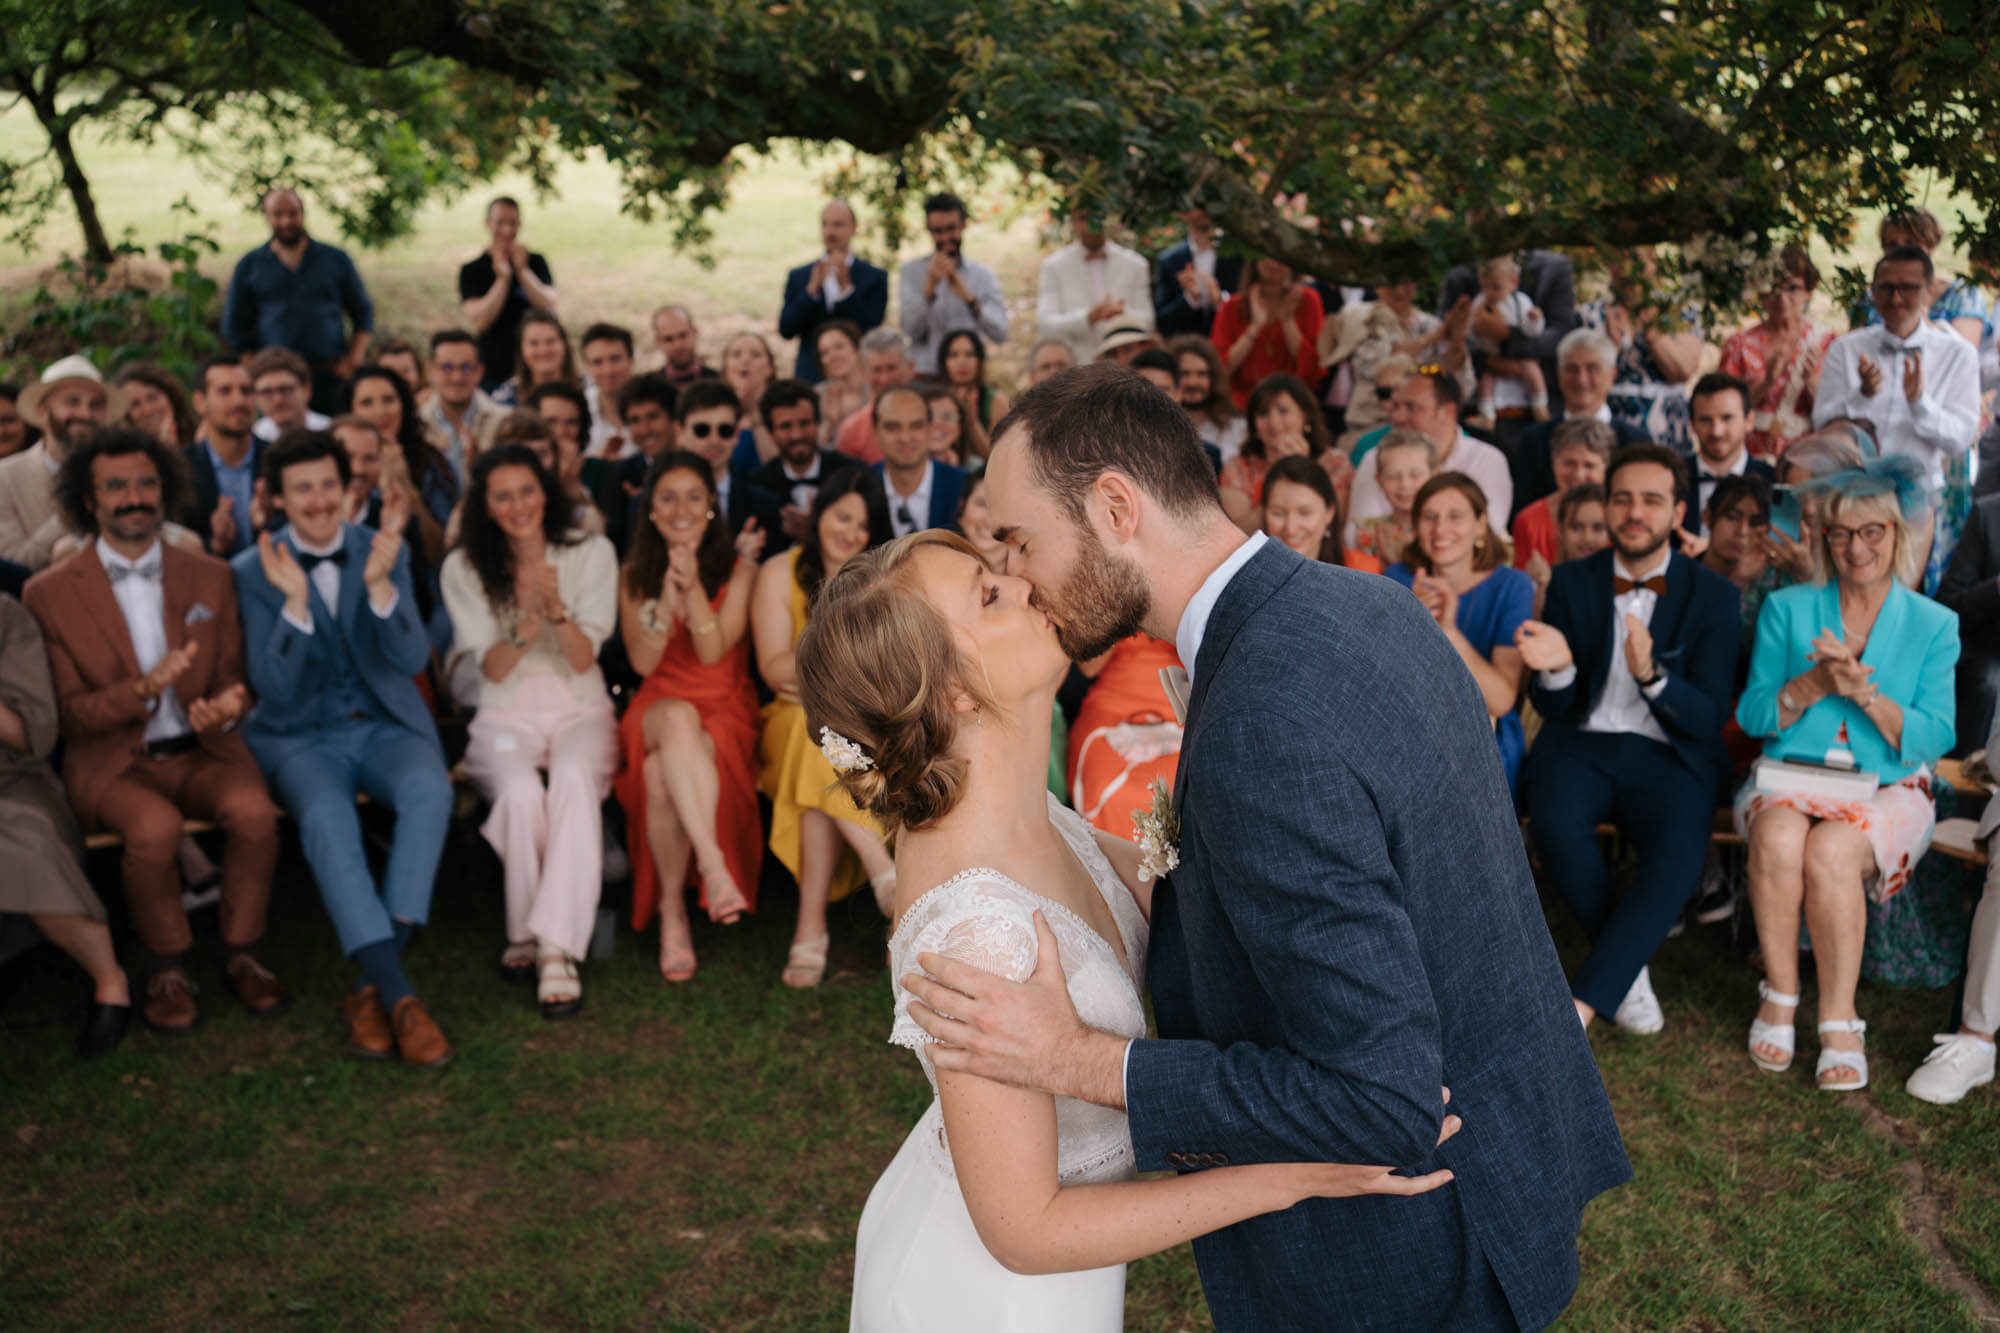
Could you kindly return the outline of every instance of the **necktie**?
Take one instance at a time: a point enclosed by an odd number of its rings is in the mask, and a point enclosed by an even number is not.
[[[1619,576],[1613,576],[1614,596],[1619,596],[1642,588],[1652,592],[1657,596],[1663,595],[1666,589],[1666,580],[1664,575],[1655,575],[1638,582]]]
[[[299,552],[297,557],[301,568],[309,574],[321,563],[329,562],[338,567],[344,567],[347,562],[347,550],[343,548],[324,555],[305,552]]]
[[[160,582],[162,570],[160,561],[156,558],[136,564],[119,563],[110,565],[107,569],[108,580],[114,585],[128,578],[137,578],[152,582]]]

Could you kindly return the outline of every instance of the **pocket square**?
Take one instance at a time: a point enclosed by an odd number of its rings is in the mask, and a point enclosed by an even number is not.
[[[214,619],[214,612],[203,603],[197,603],[189,609],[184,618],[184,625],[189,626],[197,625]]]

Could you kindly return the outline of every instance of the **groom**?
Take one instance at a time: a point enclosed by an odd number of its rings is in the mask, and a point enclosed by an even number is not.
[[[986,493],[1011,572],[1028,578],[1070,656],[1088,659],[1139,629],[1175,643],[1191,677],[1177,791],[1180,867],[1154,889],[1148,967],[1160,1038],[1128,1041],[1083,1026],[1070,1005],[1053,937],[1044,926],[1036,974],[1019,985],[929,954],[920,963],[940,984],[908,977],[916,1018],[944,1044],[937,1065],[1126,1110],[1141,1172],[1288,1160],[1383,1163],[1411,1173],[1451,1168],[1455,1183],[1422,1196],[1315,1200],[1214,1233],[1193,1246],[1218,1329],[1543,1327],[1566,1307],[1578,1280],[1577,1234],[1585,1204],[1631,1171],[1542,916],[1484,704],[1472,679],[1419,603],[1391,581],[1303,559],[1259,535],[1246,540],[1224,513],[1198,438],[1181,408],[1131,371],[1100,363],[1064,372],[1027,394],[996,431]],[[1445,1085],[1467,1129],[1439,1146]]]

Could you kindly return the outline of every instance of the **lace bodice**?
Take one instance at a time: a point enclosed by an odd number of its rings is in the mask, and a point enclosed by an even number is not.
[[[1050,798],[1051,818],[1107,901],[1117,926],[1125,958],[1076,913],[993,869],[971,867],[926,892],[909,907],[889,943],[892,976],[920,972],[916,958],[923,953],[943,954],[1015,981],[1033,974],[1038,949],[1032,913],[1042,911],[1059,944],[1071,998],[1085,1024],[1133,1039],[1144,1035],[1143,975],[1148,925],[1082,818]],[[1128,1124],[1123,1112],[1057,1097],[1058,1175],[1063,1185],[1129,1178],[1134,1162]],[[935,1093],[938,1079],[928,1049],[933,1040],[909,1015],[910,993],[898,983],[891,1042],[914,1050]],[[916,1130],[941,1174],[955,1180],[939,1102],[935,1098]]]

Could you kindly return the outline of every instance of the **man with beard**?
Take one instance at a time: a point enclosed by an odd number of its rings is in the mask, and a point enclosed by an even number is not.
[[[968,217],[964,203],[954,194],[941,191],[923,202],[927,228],[934,242],[933,254],[904,263],[900,273],[901,325],[910,342],[912,356],[918,375],[939,376],[938,354],[945,335],[958,329],[973,329],[989,346],[1007,341],[1009,326],[1003,290],[993,269],[962,256],[962,240]]]
[[[1175,708],[1186,718],[1177,789],[1157,820],[1153,851],[1174,870],[1154,884],[1146,970],[1160,1039],[1129,1040],[1083,1025],[1069,997],[1056,937],[1040,924],[1033,976],[1018,984],[941,955],[921,954],[909,1014],[937,1039],[935,1067],[1126,1110],[1138,1172],[1286,1161],[1359,1161],[1456,1174],[1450,1187],[1393,1202],[1319,1198],[1215,1232],[1193,1244],[1218,1330],[1339,1327],[1543,1327],[1567,1305],[1580,1273],[1576,1240],[1585,1203],[1631,1174],[1539,906],[1483,697],[1432,618],[1388,580],[1305,559],[1259,533],[1246,538],[1223,511],[1213,472],[1186,411],[1130,370],[1100,363],[1063,372],[1030,391],[996,431],[984,492],[1010,573],[1026,578],[1069,657],[1089,659],[1138,629],[1174,642],[1187,671],[1172,673]],[[1448,1098],[1469,1132],[1439,1143]]]
[[[71,524],[96,540],[31,580],[24,595],[46,638],[65,746],[63,772],[68,794],[86,833],[106,829],[123,837],[122,879],[132,920],[148,955],[143,1017],[156,1031],[186,1033],[199,1017],[185,956],[192,943],[176,859],[186,817],[213,820],[224,833],[219,916],[224,984],[254,1016],[274,1015],[286,1004],[286,991],[257,958],[277,854],[277,813],[254,760],[234,729],[251,708],[234,586],[225,563],[161,541],[163,515],[185,503],[187,484],[179,455],[143,431],[116,429],[97,432],[65,457],[56,488]]]
[[[255,421],[251,375],[233,358],[217,356],[198,367],[193,402],[201,423],[197,440],[183,451],[192,477],[192,499],[184,522],[207,538],[209,552],[225,560],[252,541],[263,511],[255,474],[265,446],[252,434]]]
[[[859,464],[837,451],[819,449],[819,399],[813,388],[798,379],[780,379],[769,385],[757,406],[779,454],[750,474],[749,483],[781,500],[779,528],[767,532],[765,555],[777,554],[803,538],[809,513],[820,486],[841,469]]]
[[[1707,530],[1703,524],[1718,483],[1730,476],[1750,476],[1772,484],[1775,479],[1771,464],[1751,456],[1747,448],[1751,424],[1749,384],[1736,376],[1712,372],[1697,379],[1690,393],[1691,424],[1697,447],[1693,458],[1694,478],[1689,499],[1686,532],[1701,537]],[[1690,556],[1700,556],[1699,549],[1689,549]]]
[[[36,571],[50,565],[57,542],[68,532],[67,522],[55,496],[55,476],[67,457],[97,426],[125,415],[125,397],[118,387],[105,384],[96,367],[82,355],[71,355],[50,365],[37,383],[22,393],[18,405],[22,417],[43,433],[36,445],[0,461],[0,558]]]
[[[1688,483],[1681,456],[1668,446],[1638,443],[1614,453],[1606,475],[1606,521],[1612,548],[1554,569],[1541,620],[1521,624],[1515,643],[1533,676],[1529,693],[1545,724],[1529,757],[1526,781],[1529,831],[1550,881],[1575,913],[1592,946],[1571,984],[1577,1014],[1586,1027],[1597,1014],[1612,1012],[1618,1028],[1638,1035],[1659,1032],[1665,1020],[1645,966],[1699,886],[1716,802],[1729,771],[1721,733],[1730,713],[1740,629],[1738,592],[1731,581],[1673,550],[1668,540],[1684,519]],[[1637,852],[1638,870],[1622,900],[1594,831],[1609,821]]]
[[[269,191],[261,204],[272,240],[246,254],[235,267],[227,292],[222,319],[222,336],[242,356],[273,345],[289,348],[307,360],[312,378],[310,405],[315,412],[330,415],[338,412],[341,385],[363,361],[372,335],[373,307],[356,267],[344,250],[309,238],[305,228],[303,203],[295,191],[280,187]]]

